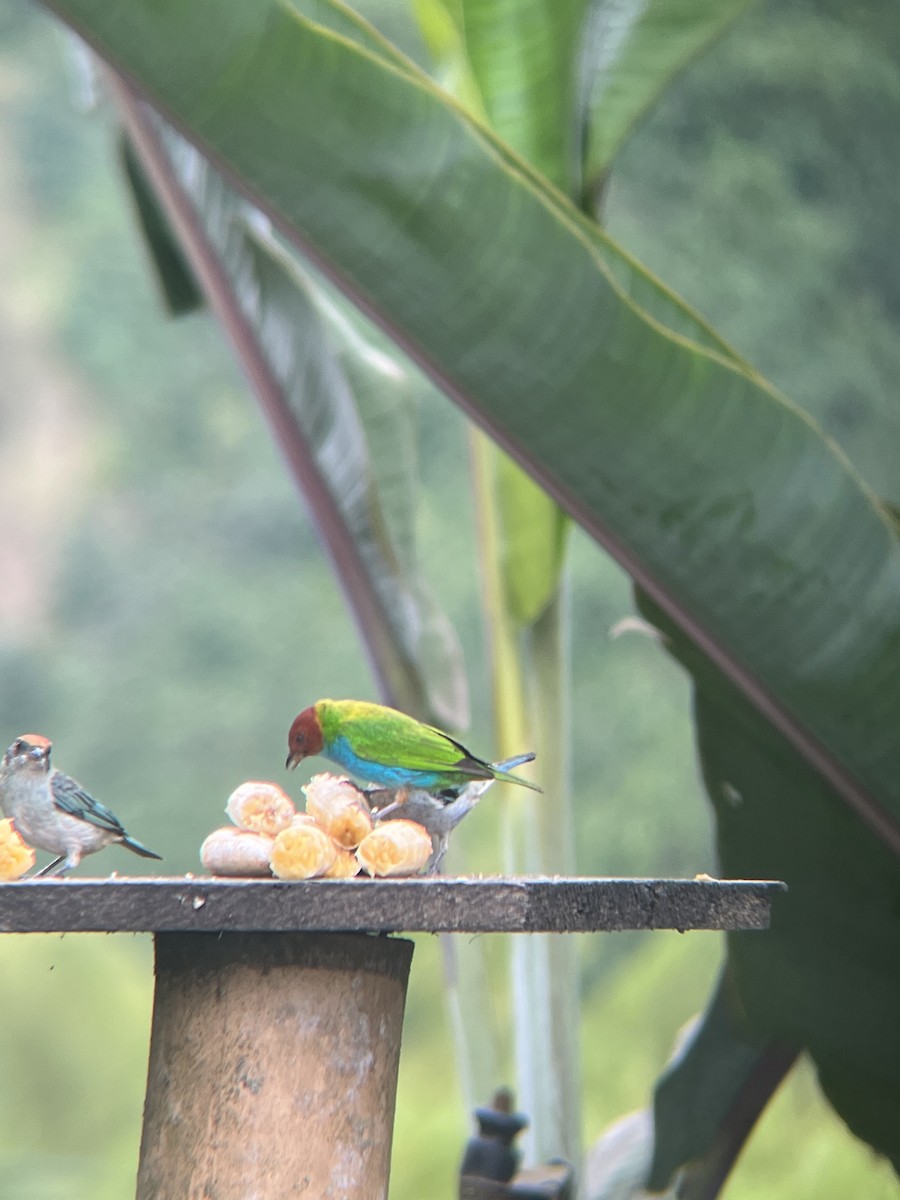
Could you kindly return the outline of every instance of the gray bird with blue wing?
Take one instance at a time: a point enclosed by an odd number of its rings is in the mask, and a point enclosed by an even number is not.
[[[37,734],[26,734],[16,739],[6,751],[0,764],[0,806],[5,816],[11,818],[21,838],[30,846],[58,856],[34,876],[62,875],[75,868],[84,856],[97,852],[112,843],[120,843],[136,854],[151,859],[161,858],[130,836],[112,812],[96,800],[70,777],[51,767],[50,758],[52,744],[47,738]]]

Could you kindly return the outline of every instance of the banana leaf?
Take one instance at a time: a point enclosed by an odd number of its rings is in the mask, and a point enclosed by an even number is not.
[[[414,439],[417,380],[388,353],[378,332],[363,330],[359,321],[280,245],[257,214],[192,147],[146,109],[125,103],[130,125],[142,148],[198,225],[180,245],[216,268],[205,280],[216,304],[228,306],[236,345],[345,586],[385,699],[427,719],[461,729],[468,721],[468,694],[457,637],[417,568],[414,521],[418,468]],[[196,285],[181,256],[173,256],[171,228],[145,175],[142,160],[129,145],[125,158],[146,233],[167,292],[197,300]]]

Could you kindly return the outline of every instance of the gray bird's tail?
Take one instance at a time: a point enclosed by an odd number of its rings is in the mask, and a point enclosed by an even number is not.
[[[139,856],[162,861],[162,856],[148,849],[135,839],[125,834],[120,843]]]

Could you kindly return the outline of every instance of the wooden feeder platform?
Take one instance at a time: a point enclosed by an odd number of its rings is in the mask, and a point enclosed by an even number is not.
[[[136,1200],[289,1200],[294,1197],[342,1200],[386,1200],[402,1022],[413,945],[407,939],[377,935],[402,932],[557,933],[639,930],[762,930],[769,926],[772,901],[784,884],[754,881],[557,878],[449,878],[441,876],[398,880],[228,880],[203,877],[39,880],[0,885],[0,932],[154,932],[156,992]]]

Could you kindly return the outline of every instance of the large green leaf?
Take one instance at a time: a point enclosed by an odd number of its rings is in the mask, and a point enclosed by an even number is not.
[[[715,805],[720,862],[725,875],[783,878],[790,890],[776,905],[772,929],[757,939],[738,935],[729,936],[729,960],[748,1029],[760,1036],[801,1045],[811,1053],[826,1095],[853,1131],[890,1158],[900,1172],[900,1020],[900,866],[890,851],[841,804],[838,796],[725,684],[711,687],[701,678],[696,692],[696,718],[705,783]]]
[[[411,376],[377,344],[382,335],[360,329],[355,318],[275,242],[257,217],[190,145],[150,113],[126,102],[125,114],[141,153],[130,150],[130,179],[136,184],[143,220],[162,273],[171,274],[171,231],[144,171],[143,154],[176,222],[178,203],[197,217],[178,222],[183,244],[195,260],[284,451],[359,623],[385,700],[457,729],[468,721],[467,691],[457,637],[418,571],[414,531],[417,466],[414,439],[415,399]]]
[[[426,39],[445,76],[455,81],[455,93],[471,112],[483,116],[494,132],[565,192],[572,193],[578,182],[572,113],[576,93],[580,36],[587,1],[507,0],[419,0],[416,6]],[[496,460],[485,464],[492,485],[486,499],[496,504],[498,545],[486,551],[499,556],[500,584],[508,614],[517,625],[528,626],[549,606],[558,586],[564,559],[566,520],[558,506],[508,457],[499,453]],[[455,26],[455,38],[446,38],[447,23]],[[449,69],[446,64],[454,57],[460,61]]]
[[[741,1018],[741,1002],[726,968],[706,1012],[695,1023],[658,1082],[655,1095],[653,1161],[645,1182],[654,1193],[670,1185],[678,1175],[676,1193],[680,1200],[706,1200],[717,1195],[756,1120],[796,1058],[797,1050],[780,1042],[767,1042],[749,1034]]]
[[[651,109],[673,77],[679,73],[755,0],[599,0],[593,5],[584,43],[584,84],[581,121],[584,128],[584,171],[587,192],[592,190],[637,122]]]
[[[564,218],[572,224],[575,232],[591,246],[601,269],[608,273],[611,283],[652,321],[658,322],[685,338],[707,347],[742,365],[749,373],[752,369],[706,320],[644,268],[626,251],[608,237],[597,223],[567,204]],[[504,158],[510,170],[525,177],[537,193],[545,196],[548,206],[555,207],[561,198],[559,191],[546,176],[535,170],[524,151],[517,154],[503,141],[494,144],[493,150]],[[443,72],[457,78],[463,76],[454,93],[469,98],[467,105],[469,112],[483,110],[484,102],[467,62],[454,70],[445,63]],[[463,54],[461,37],[455,35],[449,48],[439,49],[445,60],[454,60]],[[439,0],[417,0],[417,9],[445,11]],[[564,162],[566,139],[561,136],[558,150],[560,165]],[[451,9],[460,7],[461,0],[456,0]],[[429,43],[434,49],[435,37],[429,37]],[[362,26],[360,36],[370,36]],[[529,93],[521,92],[521,99],[526,99]],[[392,47],[387,53],[396,54]]]
[[[564,192],[571,194],[577,188],[580,149],[576,144],[576,127],[572,118],[577,94],[581,33],[590,0],[457,0],[450,6],[457,18],[462,46],[480,94],[483,110],[492,129]]]
[[[588,1197],[596,1200],[715,1200],[756,1120],[796,1058],[796,1050],[781,1043],[766,1042],[750,1034],[741,1020],[739,999],[726,968],[704,1014],[682,1031],[672,1057],[657,1085],[653,1109],[630,1113],[605,1130],[589,1153],[585,1171]]]
[[[322,18],[348,20],[345,9],[323,1],[311,10],[263,0],[164,6],[142,0],[112,7],[98,0],[53,0],[56,9],[173,116],[361,306],[374,315],[462,406],[507,447],[618,559],[694,640],[880,832],[899,846],[900,786],[894,751],[900,700],[900,547],[880,509],[840,455],[811,422],[736,363],[649,319],[613,280],[576,210],[411,65],[322,24]]]
[[[653,1185],[662,1187],[675,1165],[711,1151],[716,1120],[724,1120],[744,1071],[753,1071],[754,1041],[760,1048],[777,1043],[804,1049],[811,1055],[828,1098],[853,1131],[888,1156],[900,1172],[900,1021],[900,955],[900,864],[894,854],[842,804],[839,796],[746,701],[715,667],[640,595],[641,608],[664,634],[667,646],[693,676],[699,749],[704,781],[715,809],[720,866],[725,877],[784,879],[789,889],[774,902],[772,928],[761,934],[728,934],[728,988],[713,1005],[704,1033],[672,1071],[673,1094],[657,1096],[657,1156]],[[702,1107],[692,1110],[677,1093],[699,1077],[721,1081],[704,1089]],[[731,1080],[722,1076],[722,1050],[733,1043]]]

